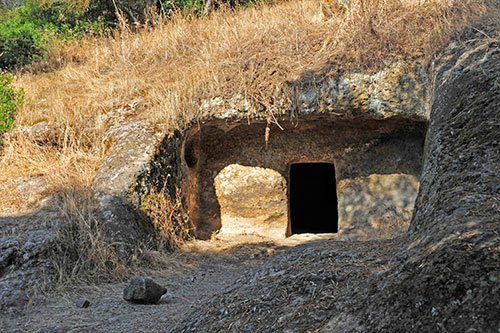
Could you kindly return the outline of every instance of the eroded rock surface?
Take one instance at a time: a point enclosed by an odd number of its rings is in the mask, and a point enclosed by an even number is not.
[[[498,77],[500,69],[500,45],[498,41],[479,38],[477,33],[463,35],[461,43],[453,43],[438,59],[436,66],[436,89],[425,154],[424,168],[421,178],[421,189],[417,199],[409,237],[397,255],[400,263],[385,274],[373,278],[369,285],[350,296],[357,301],[350,314],[357,324],[372,331],[444,331],[495,332],[500,326],[500,321],[497,314],[500,307],[500,292],[499,275],[500,267],[498,206],[498,177],[500,165],[499,145],[500,139],[500,88]],[[335,317],[328,332],[355,331],[335,324],[339,317]]]
[[[415,200],[418,191],[419,183],[417,176],[402,174],[373,174],[368,176],[341,180],[338,185],[338,191],[339,223],[342,227],[341,234],[349,238],[363,239],[378,238],[390,238],[405,233],[408,229],[412,215]]]
[[[289,116],[298,117],[310,114],[319,114],[335,116],[339,119],[353,119],[361,117],[368,119],[384,119],[394,117],[423,121],[428,120],[429,112],[427,97],[428,74],[419,61],[398,61],[375,73],[353,73],[341,74],[326,78],[323,73],[308,73],[297,81],[292,83],[285,89],[276,91],[271,109],[276,116]],[[255,119],[265,119],[269,114],[240,94],[228,99],[217,97],[204,101],[201,105],[201,112],[208,118],[217,118],[227,120],[244,119],[248,117]]]
[[[353,121],[358,124],[375,120],[390,119],[394,122],[403,121],[425,124],[429,114],[428,74],[419,60],[393,62],[377,73],[345,73],[329,77],[320,72],[306,74],[298,80],[276,90],[272,103],[267,110],[238,94],[230,98],[216,97],[200,102],[199,121],[192,125],[191,131],[204,125],[208,128],[213,121],[226,123],[230,128],[253,122],[256,127],[272,113],[286,130],[287,134],[294,134],[294,128],[313,132],[306,123],[300,124],[303,119],[319,119],[333,123]],[[132,121],[127,108],[119,111],[114,124],[105,136],[109,146],[109,153],[95,180],[96,199],[99,203],[102,223],[108,231],[109,237],[122,245],[124,255],[130,252],[133,244],[147,237],[147,221],[139,210],[141,198],[155,188],[176,195],[175,188],[187,174],[197,172],[181,170],[181,148],[188,131],[172,135],[145,122]],[[204,187],[209,203],[199,204],[206,199],[194,198],[195,194],[183,193],[199,236],[205,238],[221,227],[220,214],[213,185],[199,184],[194,180],[189,184],[182,187],[185,192],[194,191],[199,187]],[[247,157],[254,159],[247,166],[271,167],[284,174],[281,169],[272,167],[284,156],[280,156],[288,146],[274,145],[280,132],[275,126],[271,135],[270,150],[261,155],[275,156],[277,161],[255,165],[257,151]],[[216,170],[201,170],[194,176],[202,182],[206,179],[211,183],[220,169],[232,163],[228,163]],[[317,149],[312,142],[308,142],[301,151],[289,150],[298,159],[303,156],[310,158],[307,152]],[[256,147],[264,146],[264,126],[256,137],[260,142]],[[320,143],[330,136],[320,132],[310,135],[323,136]],[[218,143],[213,151],[229,148]],[[322,149],[338,149],[324,145]],[[332,153],[324,153],[321,158],[325,158]],[[331,134],[329,135],[345,135],[346,133]],[[248,153],[241,151],[242,156]],[[379,134],[385,130],[379,129]]]
[[[0,217],[0,311],[7,313],[18,312],[38,293],[46,288],[54,277],[55,270],[52,260],[48,256],[57,239],[59,228],[63,223],[48,211],[41,211],[32,215],[16,217]]]
[[[19,243],[16,237],[11,236],[9,237],[5,237],[0,239],[0,270],[2,270],[9,266],[15,259],[19,251]]]
[[[196,321],[185,320],[180,327],[184,331],[258,331],[263,332],[320,330],[324,332],[376,332],[441,331],[496,332],[499,326],[500,292],[499,276],[500,264],[498,210],[498,178],[500,162],[499,148],[500,136],[500,87],[497,74],[500,70],[500,43],[496,40],[485,40],[476,33],[463,36],[464,40],[449,47],[436,63],[436,88],[426,148],[422,181],[409,236],[398,240],[394,245],[393,251],[375,261],[377,268],[364,278],[353,272],[349,286],[343,284],[345,278],[326,264],[304,271],[305,263],[295,264],[291,260],[283,270],[267,272],[263,269],[241,289],[230,291],[193,310],[199,316]],[[352,256],[349,260],[349,268],[360,264],[369,270],[369,257]],[[323,259],[311,258],[313,262]]]

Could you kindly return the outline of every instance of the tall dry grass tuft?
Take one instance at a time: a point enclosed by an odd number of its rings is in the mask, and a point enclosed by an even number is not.
[[[162,192],[154,192],[148,195],[141,203],[141,210],[151,219],[152,223],[158,234],[158,238],[156,241],[156,247],[160,250],[172,251],[180,247],[184,242],[192,237],[192,227],[187,212],[183,206],[180,191],[179,189],[176,194],[175,198],[166,195]]]
[[[93,194],[89,189],[65,188],[58,193],[60,207],[65,223],[58,235],[50,256],[58,274],[56,283],[60,286],[73,285],[77,281],[89,281],[100,282],[111,281],[118,278],[123,278],[132,271],[132,267],[127,265],[117,253],[116,249],[100,231],[98,222],[94,214],[95,203],[93,198]]]
[[[326,74],[354,70],[373,70],[394,59],[429,56],[455,32],[470,24],[487,11],[487,7],[482,0],[352,0],[350,9],[344,14],[325,19],[321,15],[320,0],[282,2],[271,6],[258,6],[233,12],[219,11],[200,19],[178,16],[135,32],[124,29],[107,38],[88,39],[50,51],[51,56],[44,65],[17,77],[15,83],[26,91],[26,102],[15,118],[18,126],[28,126],[44,121],[55,131],[52,141],[41,143],[31,136],[15,129],[5,140],[6,144],[0,156],[0,184],[7,184],[10,180],[38,175],[47,179],[47,194],[59,193],[61,214],[74,224],[63,244],[75,243],[80,252],[63,247],[59,250],[77,263],[69,272],[69,262],[60,262],[61,271],[73,276],[86,269],[98,276],[109,265],[118,272],[123,272],[123,266],[113,266],[114,256],[100,240],[91,212],[93,205],[89,196],[94,176],[106,153],[102,138],[115,111],[135,101],[135,117],[149,118],[159,125],[172,129],[185,126],[199,117],[199,101],[216,96],[228,96],[239,93],[256,102],[266,105],[276,89],[286,82],[296,80],[307,70],[323,70]],[[7,186],[0,186],[0,214],[12,214],[20,208],[27,208],[18,193]],[[158,225],[166,233],[179,234],[176,225]],[[176,210],[176,203],[160,202],[156,208]],[[90,268],[84,258],[92,258]]]

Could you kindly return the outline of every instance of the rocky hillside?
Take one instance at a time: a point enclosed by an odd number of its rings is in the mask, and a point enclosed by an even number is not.
[[[496,332],[500,326],[498,209],[499,139],[499,3],[494,1],[350,1],[350,6],[330,17],[320,13],[318,1],[306,0],[218,13],[198,19],[178,17],[143,30],[117,32],[113,37],[82,40],[61,50],[64,57],[56,70],[18,73],[13,83],[25,91],[25,104],[17,111],[15,127],[4,135],[0,159],[0,275],[0,328],[8,332],[37,331],[201,331],[298,332],[475,331]],[[188,222],[175,188],[181,176],[177,163],[185,131],[211,119],[243,119],[247,121],[289,119],[314,112],[361,119],[368,114],[379,120],[395,116],[429,121],[418,195],[409,231],[391,240],[357,242],[305,239],[245,246],[240,239],[208,243],[197,250],[184,243],[174,255],[164,241],[167,236],[142,209],[145,195],[156,194],[155,215],[181,225]],[[134,273],[149,273],[167,286],[168,296],[158,307],[129,305],[121,300],[121,282]],[[74,307],[73,298],[91,298],[90,309]],[[81,284],[100,287],[97,291],[82,287],[72,294],[67,290]]]

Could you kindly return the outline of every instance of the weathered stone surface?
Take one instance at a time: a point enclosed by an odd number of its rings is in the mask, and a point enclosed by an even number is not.
[[[44,327],[37,331],[37,333],[65,333],[72,330],[67,327],[63,326],[64,327],[49,326],[51,327]]]
[[[90,305],[90,301],[85,298],[79,298],[75,303],[75,305],[79,308],[88,308]]]
[[[197,158],[197,164],[190,168],[184,159],[185,168],[183,193],[189,193],[188,206],[191,220],[199,232],[205,225],[208,233],[219,230],[222,225],[221,216],[221,203],[216,192],[217,186],[215,178],[229,165],[236,164],[243,166],[272,169],[289,182],[289,168],[292,163],[312,163],[320,161],[334,164],[337,182],[355,178],[364,179],[372,174],[406,174],[418,177],[421,166],[421,157],[424,138],[425,123],[390,119],[382,121],[368,120],[348,120],[316,119],[311,120],[303,119],[298,125],[282,122],[283,131],[274,126],[267,146],[264,137],[266,125],[261,123],[245,124],[234,126],[214,125],[201,127],[200,131],[186,138],[188,146],[193,139]],[[262,207],[260,211],[266,211],[267,206],[258,199],[250,199],[252,190],[257,195],[259,190],[240,186],[232,186],[235,198],[240,195],[256,202],[254,216],[258,215],[258,205]],[[280,207],[277,215],[287,216],[287,204]],[[240,219],[233,223],[250,224],[249,220]],[[379,208],[377,218],[381,218],[386,212]],[[256,188],[257,176],[248,185]],[[236,204],[234,211],[242,209]],[[366,215],[358,219],[369,219]],[[243,183],[248,180],[234,181]],[[357,205],[365,206],[364,202]]]
[[[271,169],[256,167],[249,167],[233,164],[223,169],[215,178],[214,183],[217,195],[221,208],[221,217],[222,223],[221,234],[249,234],[253,233],[265,236],[281,238],[285,237],[288,223],[287,212],[286,182],[281,174]]]
[[[94,180],[95,197],[98,204],[102,230],[108,238],[120,244],[118,249],[125,258],[130,253],[132,244],[144,239],[147,228],[141,221],[136,189],[138,185],[141,174],[145,173],[150,166],[157,148],[164,135],[162,130],[145,121],[130,121],[129,117],[133,114],[141,101],[134,101],[124,108],[119,109],[116,113],[104,116],[102,122],[110,121],[111,125],[104,135],[103,140],[109,147],[107,155]]]
[[[19,251],[19,243],[16,237],[11,236],[9,237],[4,237],[0,239],[0,278],[2,274],[2,270],[9,266],[15,259]]]
[[[29,298],[24,285],[25,279],[25,275],[21,272],[9,274],[0,281],[0,309],[18,308],[25,304]]]
[[[426,121],[429,117],[429,111],[427,90],[428,76],[425,70],[418,61],[407,62],[401,61],[389,65],[385,68],[375,73],[352,73],[342,74],[331,77],[325,77],[323,73],[310,74],[293,83],[286,89],[277,91],[270,110],[264,110],[260,107],[253,104],[242,95],[236,95],[229,99],[217,97],[201,102],[201,114],[208,118],[230,119],[235,120],[250,117],[254,119],[266,119],[268,111],[272,111],[276,116],[295,117],[312,114],[321,114],[334,116],[338,119],[352,119],[361,117],[367,119],[382,119],[397,117],[420,121]]]
[[[418,179],[415,175],[399,174],[373,174],[368,176],[341,179],[338,183],[337,188],[339,220],[339,234],[350,239],[365,239],[388,238],[403,234],[408,229],[418,188]],[[221,211],[221,235],[248,234],[258,234],[264,236],[281,238],[286,236],[288,223],[287,186],[285,178],[279,173],[271,169],[243,166],[236,164],[231,164],[222,170],[213,181]]]
[[[401,174],[373,174],[366,177],[347,178],[340,181],[337,189],[338,201],[340,234],[351,239],[390,238],[402,234],[408,230],[419,185],[418,179],[415,175]]]
[[[47,190],[47,183],[46,179],[42,176],[35,176],[29,178],[20,180],[18,185],[16,189],[21,196],[26,200],[32,200],[31,198],[35,195],[41,194],[43,191]]]
[[[26,241],[22,248],[23,255],[23,259],[26,260],[37,257],[48,249],[55,236],[50,232],[46,230],[40,230],[28,232],[26,237]]]
[[[14,210],[7,210],[7,207],[3,207],[2,213],[5,215],[13,214],[18,215],[22,213],[28,213],[35,209],[41,209],[54,204],[54,196],[50,194],[48,182],[45,175],[39,174],[35,175],[12,178],[7,181],[0,184],[0,189],[6,190],[5,189],[14,190],[18,196],[22,199],[22,204],[18,205]]]
[[[0,216],[0,239],[0,310],[10,312],[19,311],[34,294],[47,286],[54,273],[53,259],[46,257],[54,243],[61,221],[46,211],[40,211],[35,214],[24,216]]]
[[[429,111],[426,86],[428,82],[427,74],[418,61],[399,61],[375,73],[347,73],[330,77],[319,72],[307,75],[281,89],[277,89],[270,108],[266,110],[237,94],[231,98],[214,97],[201,102],[199,122],[194,126],[219,119],[235,122],[233,126],[250,119],[257,121],[266,119],[271,111],[285,127],[291,118],[294,122],[305,117],[326,117],[331,121],[356,121],[393,118],[404,119],[426,123]],[[126,256],[138,241],[147,238],[148,222],[139,210],[141,198],[153,188],[161,189],[172,194],[176,193],[175,187],[179,187],[182,177],[194,171],[185,169],[181,175],[180,154],[184,133],[171,135],[147,122],[130,120],[140,102],[135,101],[128,106],[107,117],[104,121],[111,121],[112,125],[104,137],[105,142],[109,145],[108,155],[95,178],[94,186],[103,228],[108,237],[120,245],[121,253]],[[185,198],[194,220],[212,220],[214,225],[220,225],[220,218],[217,211],[205,211],[192,205],[197,201],[202,200],[191,195]],[[212,228],[198,225],[197,234],[203,238],[213,232]],[[194,178],[190,183],[183,185],[183,191],[191,191],[198,186]],[[214,175],[200,174],[196,177],[207,177],[212,182]],[[271,134],[271,143],[276,142],[274,128]],[[208,189],[207,196],[211,195],[215,198],[214,190]],[[253,166],[269,167],[268,162],[260,165],[247,164]],[[306,154],[297,151],[297,159]],[[264,135],[262,128],[262,137],[258,139],[263,141]],[[214,202],[213,207],[219,206]]]
[[[107,231],[114,233],[113,238],[129,242],[140,239],[142,231],[131,210],[128,196],[132,188],[136,185],[139,175],[148,164],[154,154],[156,146],[159,142],[159,136],[151,133],[149,124],[134,123],[134,124],[123,125],[112,128],[113,134],[109,134],[114,141],[104,162],[94,180],[94,186],[96,193],[96,198],[101,208],[101,215],[105,223]]]
[[[427,77],[425,71],[418,62],[397,62],[380,71],[373,74],[361,73],[355,73],[337,76],[332,78],[314,77],[310,79],[305,79],[295,91],[296,100],[294,104],[298,106],[297,114],[322,113],[334,113],[340,118],[350,119],[359,117],[375,119],[383,119],[393,117],[398,117],[416,120],[427,120],[429,115],[426,106],[426,93],[425,84]]]
[[[398,264],[391,270],[376,277],[351,297],[358,300],[357,304],[351,307],[356,326],[375,331],[470,331],[493,332],[498,329],[498,307],[500,303],[498,277],[500,267],[498,205],[498,177],[500,165],[499,145],[500,139],[500,89],[498,77],[500,69],[500,44],[498,40],[485,39],[477,32],[468,35],[459,43],[452,43],[437,59],[435,66],[435,89],[420,190],[410,228],[410,236],[397,257]],[[344,327],[332,320],[328,332],[337,332]]]
[[[255,216],[256,210],[260,210],[263,212],[269,212],[272,216],[276,210],[281,210],[286,199],[285,188],[285,179],[277,172],[271,169],[256,167],[248,167],[236,164],[232,164],[223,169],[217,176],[215,180],[216,191],[222,206],[227,214],[235,216],[250,217]]]
[[[130,302],[144,304],[154,304],[158,302],[163,294],[165,294],[167,290],[161,286],[151,279],[146,277],[139,276],[135,276],[130,279],[129,284],[125,288],[123,294],[124,299]]]
[[[12,135],[16,135],[20,133],[28,136],[39,144],[58,144],[60,132],[55,126],[50,124],[45,121],[41,121],[31,126],[20,126],[15,129],[12,133]]]
[[[201,331],[295,332],[300,331],[343,332],[497,332],[499,325],[498,311],[500,303],[500,247],[498,211],[498,178],[500,163],[500,87],[498,77],[500,70],[500,43],[484,36],[484,30],[466,36],[438,58],[431,122],[424,157],[424,172],[410,235],[393,239],[364,242],[327,242],[324,249],[317,243],[302,244],[293,248],[294,255],[279,256],[275,262],[269,261],[244,279],[242,284],[195,307],[179,327],[179,331],[194,332]],[[486,31],[487,35],[494,36],[495,32]],[[358,251],[366,246],[366,253]],[[351,246],[357,250],[346,251]]]
[[[436,66],[436,81],[442,83],[436,87],[431,126],[428,133],[427,161],[422,173],[422,190],[417,200],[417,206],[411,228],[412,233],[423,235],[431,228],[434,232],[427,235],[441,238],[458,232],[463,233],[477,228],[483,230],[498,223],[494,209],[498,204],[498,176],[500,172],[500,158],[499,154],[500,138],[500,84],[498,76],[500,68],[500,50],[499,41],[486,41],[477,44],[472,41],[466,46],[453,44]],[[443,226],[436,221],[446,219],[450,222]],[[481,216],[480,222],[477,215]]]
[[[0,310],[12,312],[20,310],[29,300],[34,294],[36,289],[46,284],[54,272],[50,261],[41,259],[32,259],[27,262],[18,262],[14,265],[11,265],[4,270],[3,275],[0,269]]]

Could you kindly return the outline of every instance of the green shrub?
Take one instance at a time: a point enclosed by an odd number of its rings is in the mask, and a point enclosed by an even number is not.
[[[182,11],[186,13],[198,15],[202,14],[204,7],[205,0],[165,0],[160,2],[163,11],[167,13],[171,11]]]
[[[41,32],[33,23],[27,22],[21,22],[16,18],[0,23],[0,69],[12,69],[18,67],[24,66],[41,58],[43,54],[44,46],[41,37]]]
[[[79,37],[86,34],[101,31],[106,27],[106,20],[112,18],[114,14],[104,7],[93,2],[89,7],[83,8],[76,7],[65,1],[53,1],[48,4],[43,4],[36,0],[27,0],[22,5],[11,10],[0,10],[0,69],[10,70],[22,67],[41,59],[45,56],[48,44],[55,38],[66,40]]]
[[[23,98],[24,93],[20,90],[15,89],[12,85],[12,81],[13,77],[9,74],[0,74],[0,135],[13,127],[14,123],[14,117],[16,109],[21,105]]]
[[[89,6],[84,8],[72,5],[69,1],[52,1],[47,4],[42,4],[36,0],[29,0],[15,10],[16,17],[23,23],[27,22],[33,24],[50,38],[50,34],[54,34],[63,39],[76,37],[97,30],[104,28],[104,16],[106,12],[103,8],[96,6],[94,2]]]

